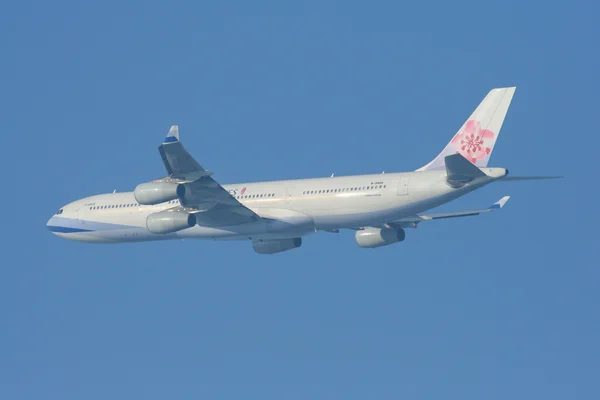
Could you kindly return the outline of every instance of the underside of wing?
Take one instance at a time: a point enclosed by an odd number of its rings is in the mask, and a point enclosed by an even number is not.
[[[489,207],[484,209],[463,211],[440,213],[417,214],[417,215],[404,218],[385,224],[390,228],[416,228],[417,224],[424,221],[429,221],[439,219],[456,218],[461,217],[474,216],[491,211],[502,208],[510,198],[510,196],[505,196]]]

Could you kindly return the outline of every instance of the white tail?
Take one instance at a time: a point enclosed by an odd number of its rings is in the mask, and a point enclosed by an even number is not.
[[[445,166],[444,157],[458,153],[480,168],[486,167],[491,155],[516,88],[515,87],[492,89],[440,154],[428,164],[418,169],[417,171],[443,170]]]

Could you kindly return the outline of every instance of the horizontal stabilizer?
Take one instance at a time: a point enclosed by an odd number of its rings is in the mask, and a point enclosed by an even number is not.
[[[564,177],[562,176],[523,176],[521,177],[517,176],[511,177],[510,175],[499,180],[500,181],[518,181],[539,180],[560,179]]]
[[[447,180],[450,185],[454,187],[459,187],[466,183],[471,181],[476,178],[486,176],[486,174],[460,154],[453,154],[445,157],[445,161],[447,176]]]

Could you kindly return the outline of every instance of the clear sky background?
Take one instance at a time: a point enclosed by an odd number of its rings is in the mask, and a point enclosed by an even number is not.
[[[598,178],[600,63],[600,9],[597,1],[539,2],[258,1],[144,2],[13,1],[0,4],[0,115],[4,131],[0,287],[0,398],[5,399],[240,399],[400,399],[600,399],[599,245]],[[445,206],[443,211],[485,207],[507,194],[513,197],[502,211],[478,217],[427,223],[407,232],[406,242],[374,250],[359,249],[351,232],[309,235],[300,249],[272,256],[255,255],[249,242],[176,241],[107,246],[65,241],[46,231],[45,223],[60,206],[89,194],[131,190],[138,184],[165,174],[156,148],[172,124],[179,124],[182,141],[199,162],[224,183],[414,170],[438,154],[491,87],[518,86],[490,165],[508,167],[513,175],[564,174],[562,181],[497,183]]]

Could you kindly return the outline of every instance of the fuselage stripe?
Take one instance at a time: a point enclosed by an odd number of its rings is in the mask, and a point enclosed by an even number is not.
[[[49,225],[48,228],[51,232],[66,233],[88,232],[93,232],[93,230],[86,229],[74,228],[62,226],[53,226]]]

